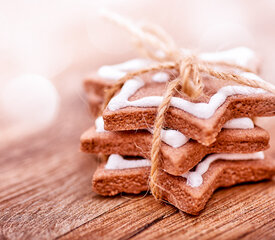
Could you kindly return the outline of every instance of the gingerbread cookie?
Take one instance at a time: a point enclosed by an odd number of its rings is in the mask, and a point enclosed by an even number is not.
[[[181,210],[187,213],[195,215],[199,213],[205,206],[207,202],[217,188],[222,187],[228,187],[239,183],[259,181],[265,179],[270,179],[275,173],[275,161],[269,157],[264,158],[262,152],[251,154],[237,154],[233,155],[227,154],[217,154],[211,155],[202,161],[193,172],[188,172],[189,176],[174,176],[169,174],[162,170],[158,172],[157,180],[163,197],[167,201]],[[150,161],[145,159],[131,160],[127,160],[118,155],[111,155],[108,160],[107,164],[101,164],[96,171],[93,177],[93,190],[101,195],[108,196],[112,196],[122,192],[129,193],[139,193],[148,190],[148,178],[150,170]],[[227,160],[218,160],[223,158]],[[237,160],[228,160],[231,158]]]
[[[161,149],[162,155],[161,168],[165,169],[168,173],[175,175],[181,175],[192,168],[206,155],[212,153],[248,153],[266,150],[268,148],[269,136],[267,132],[261,128],[256,126],[255,129],[253,123],[250,119],[244,118],[242,119],[235,119],[225,124],[224,128],[217,137],[217,141],[208,146],[201,145],[196,141],[187,138],[179,132],[174,130],[163,130],[162,139],[163,143]],[[109,155],[114,153],[124,155],[140,156],[146,158],[150,158],[150,154],[152,137],[152,130],[124,131],[113,132],[104,130],[103,119],[99,117],[96,121],[96,128],[93,127],[84,133],[81,137],[81,149],[83,152]]]
[[[259,116],[270,116],[275,114],[275,96],[262,89],[241,85],[235,82],[222,80],[203,74],[202,76],[204,85],[203,94],[195,100],[179,92],[171,99],[170,107],[166,114],[165,127],[175,129],[205,145],[209,145],[215,141],[215,138],[225,122],[233,118]],[[178,77],[178,72],[174,69],[164,69],[162,70],[146,72],[126,81],[119,92],[111,99],[103,114],[106,129],[114,131],[143,129],[153,126],[158,106],[161,104],[167,83]],[[255,70],[258,68],[257,59],[252,51],[246,48],[237,48],[228,51],[213,53],[199,54],[201,59],[209,61],[219,61],[230,64],[236,64],[245,68],[249,68]],[[256,82],[264,82],[261,78],[254,73],[241,70],[232,66],[225,65],[215,65],[213,69],[238,75]],[[117,75],[123,77],[125,73],[116,74],[116,66],[113,70],[111,66],[106,66],[101,68],[98,74],[102,77],[111,78],[113,73],[114,82],[117,78]]]
[[[166,114],[164,126],[173,129],[178,130],[187,136],[205,145],[213,143],[225,122],[233,118],[260,116],[271,116],[275,114],[275,95],[269,93],[262,89],[238,85],[232,82],[219,80],[205,76],[204,79],[204,86],[203,95],[194,100],[192,100],[186,96],[179,93],[172,97],[171,104]],[[166,83],[152,81],[154,75],[160,73],[148,73],[135,79],[127,80],[117,95],[112,98],[103,114],[106,130],[114,131],[144,129],[144,128],[153,127],[156,114],[157,108],[162,101]],[[251,73],[242,73],[250,77],[259,78]],[[167,81],[174,78],[175,76],[168,75]]]

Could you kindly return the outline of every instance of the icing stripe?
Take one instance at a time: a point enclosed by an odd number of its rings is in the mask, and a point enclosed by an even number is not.
[[[216,52],[204,53],[200,54],[199,58],[205,61],[214,62],[224,62],[230,64],[237,65],[251,70],[256,72],[259,65],[259,60],[256,56],[255,52],[248,48],[244,47],[239,47],[235,48],[223,51]]]
[[[164,72],[157,72],[159,73],[155,73],[152,77],[152,80],[155,82],[166,82],[168,81],[170,77],[168,73]]]
[[[187,185],[189,185],[192,187],[199,187],[203,182],[202,174],[203,175],[208,170],[211,163],[219,159],[222,160],[247,160],[260,159],[264,159],[264,154],[261,150],[261,152],[250,153],[246,154],[239,154],[233,153],[225,154],[212,154],[207,157],[200,162],[196,167],[196,171],[189,171],[181,176],[187,179]]]
[[[177,108],[187,112],[193,115],[198,118],[207,119],[213,116],[215,112],[225,101],[227,97],[238,94],[242,95],[261,94],[267,93],[262,89],[258,88],[254,88],[246,86],[225,86],[218,90],[210,99],[209,103],[194,103],[178,97],[172,97],[170,106]],[[158,107],[162,103],[163,97],[161,96],[150,96],[139,99],[132,101],[127,100],[138,90],[144,86],[144,82],[139,79],[132,79],[127,81],[123,86],[120,91],[116,96],[111,99],[108,105],[108,109],[112,111],[131,106],[134,107]]]
[[[224,124],[223,128],[236,129],[250,129],[254,128],[254,124],[252,120],[249,118],[246,117],[242,118],[238,118],[232,119],[228,121]]]
[[[104,129],[104,121],[102,116],[98,117],[95,121],[96,132],[109,132]]]
[[[223,153],[219,154],[212,154],[207,157],[200,162],[196,167],[196,171],[189,171],[181,176],[187,179],[187,185],[194,187],[199,187],[203,182],[202,175],[208,171],[210,164],[217,160],[254,160],[258,159],[260,160],[264,159],[264,154],[261,150],[261,152],[250,153],[246,154],[241,154],[231,153],[227,154]],[[128,160],[124,159],[121,155],[113,154],[109,156],[107,164],[105,165],[105,169],[114,170],[121,169],[125,169],[141,167],[146,167],[151,166],[150,160],[146,159],[132,160]]]
[[[116,81],[117,80],[125,76],[127,72],[139,70],[143,68],[148,67],[148,64],[149,66],[151,62],[150,60],[142,59],[133,59],[128,61],[127,61],[120,64],[112,65],[107,65],[100,67],[97,73],[100,77],[107,79]]]
[[[115,154],[113,154],[109,156],[107,164],[105,165],[105,169],[113,170],[120,169],[125,169],[141,167],[146,167],[151,166],[151,164],[150,160],[146,159],[130,160],[128,160],[124,159],[121,155]]]

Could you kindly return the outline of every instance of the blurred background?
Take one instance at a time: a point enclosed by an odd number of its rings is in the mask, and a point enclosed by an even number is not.
[[[242,45],[253,48],[259,55],[262,60],[262,77],[269,81],[275,83],[275,71],[273,65],[275,61],[275,1],[271,0],[258,1],[254,0],[211,0],[207,1],[199,0],[188,1],[180,0],[169,1],[159,0],[103,0],[99,1],[83,0],[58,0],[54,1],[46,0],[0,0],[0,7],[0,114],[0,143],[2,147],[10,141],[23,139],[27,136],[49,129],[58,121],[61,127],[69,129],[68,124],[80,124],[74,117],[74,110],[82,105],[86,107],[84,117],[88,118],[88,109],[82,89],[82,80],[91,71],[104,64],[112,64],[137,56],[128,34],[119,28],[99,17],[98,11],[104,7],[136,20],[147,20],[160,25],[172,36],[178,44],[185,48],[191,48],[203,51],[214,51]],[[79,128],[79,134],[88,126]],[[89,125],[89,121],[84,124]]]

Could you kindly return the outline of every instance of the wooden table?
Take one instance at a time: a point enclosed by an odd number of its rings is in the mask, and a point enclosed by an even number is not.
[[[87,104],[83,98],[80,81],[85,72],[80,67],[74,67],[57,77],[57,86],[62,97],[61,111],[57,120],[50,128],[19,141],[13,141],[1,147],[0,154],[1,158],[0,163],[0,239],[114,239],[181,239],[275,239],[275,183],[271,181],[262,182],[254,184],[244,184],[228,189],[222,189],[217,191],[207,205],[205,210],[197,217],[191,216],[180,212],[172,206],[157,202],[149,194],[142,194],[137,196],[129,195],[123,195],[109,198],[96,195],[91,190],[91,178],[97,164],[95,157],[79,152],[79,135],[92,124]],[[269,131],[275,127],[272,120],[264,121]],[[70,87],[64,87],[64,82]]]

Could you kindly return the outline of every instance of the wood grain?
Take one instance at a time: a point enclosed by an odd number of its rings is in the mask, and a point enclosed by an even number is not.
[[[246,184],[227,189],[217,191],[207,205],[206,209],[197,217],[190,216],[179,211],[172,206],[164,203],[156,202],[151,195],[125,195],[109,198],[98,196],[91,191],[91,177],[97,165],[96,158],[78,151],[80,134],[93,122],[88,113],[88,107],[81,97],[80,85],[76,84],[83,69],[74,68],[63,73],[59,78],[65,79],[72,86],[64,91],[61,85],[59,90],[63,97],[62,110],[57,120],[52,127],[30,137],[0,147],[1,158],[0,163],[0,239],[153,239],[157,238],[162,239],[251,239],[255,238],[268,239],[275,238],[275,183],[270,181],[253,184]],[[274,122],[270,120],[263,123],[271,132],[274,127]],[[274,137],[270,145],[274,146]]]

